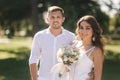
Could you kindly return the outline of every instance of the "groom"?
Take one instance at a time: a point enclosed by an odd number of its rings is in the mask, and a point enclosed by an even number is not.
[[[49,7],[48,11],[47,20],[49,24],[49,27],[48,28],[43,30],[36,33],[33,39],[32,45],[31,52],[29,59],[30,72],[32,80],[53,80],[53,77],[51,73],[50,72],[51,68],[57,63],[57,59],[56,54],[58,49],[63,45],[68,45],[75,39],[75,35],[69,31],[65,29],[64,29],[62,25],[65,19],[64,14],[64,12],[62,8],[57,6],[52,6],[50,7]],[[39,68],[38,69],[38,64],[40,64]]]

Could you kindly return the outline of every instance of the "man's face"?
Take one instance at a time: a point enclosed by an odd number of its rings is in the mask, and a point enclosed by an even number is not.
[[[60,11],[53,11],[55,12],[50,12],[48,16],[48,19],[47,19],[50,27],[54,29],[58,29],[61,28],[62,25],[65,19]]]

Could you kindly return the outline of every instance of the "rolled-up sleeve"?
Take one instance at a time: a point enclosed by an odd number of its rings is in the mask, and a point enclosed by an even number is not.
[[[29,59],[29,65],[34,63],[38,63],[39,60],[41,56],[41,52],[40,43],[39,39],[40,41],[39,36],[40,35],[36,34],[33,39],[31,50],[30,56]]]

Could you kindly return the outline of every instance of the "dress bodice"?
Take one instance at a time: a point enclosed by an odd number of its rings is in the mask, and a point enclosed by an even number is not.
[[[91,72],[92,69],[94,65],[93,62],[89,57],[92,53],[95,47],[94,45],[92,48],[91,48],[87,51],[88,53],[87,54],[84,52],[80,51],[79,59],[77,63],[72,66],[71,73],[72,71],[71,75],[71,79],[74,80],[86,80],[88,77],[88,73]]]

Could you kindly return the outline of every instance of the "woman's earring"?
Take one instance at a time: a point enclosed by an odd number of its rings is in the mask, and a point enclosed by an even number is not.
[[[92,40],[95,41],[95,37],[93,37]]]

